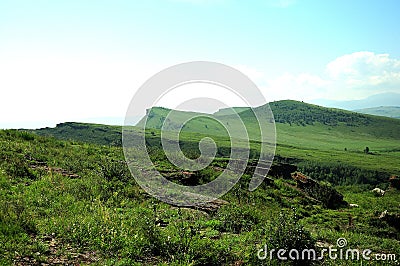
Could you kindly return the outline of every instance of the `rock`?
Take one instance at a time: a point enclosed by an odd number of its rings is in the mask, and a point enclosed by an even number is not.
[[[327,185],[319,183],[318,181],[314,180],[307,176],[299,172],[295,172],[291,174],[293,179],[296,180],[298,188],[309,196],[319,201],[326,207],[331,209],[335,209],[343,206],[347,206],[347,202],[343,200],[343,195],[338,192],[333,188]]]
[[[385,211],[384,211],[380,214],[379,219],[383,219],[387,216],[388,212],[386,209]]]
[[[163,200],[173,206],[180,207],[189,208],[202,211],[209,213],[215,212],[216,211],[221,207],[224,205],[228,204],[228,202],[224,200],[220,199],[216,199],[208,201],[207,202],[208,198],[206,196],[194,193],[184,192],[183,195],[187,197],[189,197],[193,199],[198,199],[198,201],[194,203],[188,204],[191,202],[185,202],[184,200],[178,204],[172,203],[166,196],[165,198],[161,197],[161,200]]]
[[[273,177],[280,178],[290,179],[291,177],[291,173],[297,171],[297,166],[285,163],[278,163],[272,165],[268,174]]]
[[[384,196],[385,192],[385,191],[379,188],[375,188],[371,191],[375,193],[375,195],[380,196]]]
[[[321,241],[317,241],[316,243],[316,247],[323,248],[328,248],[332,246],[330,243]]]
[[[224,200],[218,199],[215,200],[210,202],[199,204],[195,206],[193,206],[193,208],[198,209],[202,211],[208,212],[208,213],[217,211],[218,209],[224,205],[228,204],[228,202]]]
[[[270,167],[268,173],[269,176],[277,178],[281,178],[290,179],[291,177],[291,173],[297,171],[297,166],[291,164],[285,163],[279,163],[267,161],[263,163],[262,161],[261,163],[257,160],[253,160],[249,161],[245,171],[245,173],[251,175],[254,173],[255,169],[257,166],[266,169],[270,164]]]
[[[397,229],[398,231],[400,228],[400,214],[397,213],[397,214],[390,213],[386,210],[380,214],[379,219],[386,221],[389,225]]]

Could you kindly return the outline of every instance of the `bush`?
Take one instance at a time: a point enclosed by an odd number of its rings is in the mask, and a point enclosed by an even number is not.
[[[126,162],[121,161],[109,160],[104,159],[99,163],[100,169],[101,167],[101,172],[104,178],[108,181],[118,180],[120,181],[127,182],[131,177],[131,176],[125,163]]]
[[[296,209],[292,209],[292,211],[286,212],[281,212],[278,217],[274,220],[268,229],[266,234],[267,238],[267,244],[268,250],[273,250],[284,249],[288,252],[292,249],[299,251],[300,255],[300,260],[294,261],[294,264],[303,265],[307,265],[310,261],[301,260],[301,251],[305,249],[315,249],[315,241],[312,237],[310,233],[299,223],[299,218],[296,212]],[[274,259],[278,259],[275,256]],[[285,254],[286,257],[288,253]]]
[[[237,234],[244,232],[248,232],[252,230],[255,226],[260,223],[261,219],[261,213],[257,210],[253,208],[249,208],[249,206],[242,208],[238,206],[230,205],[226,205],[221,208],[217,214],[217,217],[221,222],[216,229],[222,232],[231,232]]]
[[[15,158],[6,159],[8,164],[4,167],[6,174],[16,180],[27,179],[34,180],[38,179],[34,173],[28,166],[26,162],[23,158],[17,157],[13,157]]]

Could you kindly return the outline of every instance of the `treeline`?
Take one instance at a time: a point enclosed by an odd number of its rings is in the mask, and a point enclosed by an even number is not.
[[[72,122],[59,123],[55,128],[47,128],[49,127],[33,130],[32,132],[42,136],[52,136],[59,139],[64,140],[70,140],[95,144],[109,146],[122,146],[122,140],[121,142],[122,132],[122,127],[114,126],[91,124]]]
[[[371,118],[362,114],[360,114],[332,108],[327,108],[314,105],[289,100],[283,101],[273,102],[269,104],[274,116],[276,122],[281,123],[285,123],[299,125],[312,125],[317,122],[327,125],[334,126],[340,123],[344,123],[349,126],[354,126],[367,125],[371,123]]]
[[[297,162],[298,169],[303,173],[318,181],[326,181],[334,185],[342,185],[365,184],[376,185],[387,182],[391,174],[383,171],[372,170],[359,168],[339,163],[326,163],[307,161]]]

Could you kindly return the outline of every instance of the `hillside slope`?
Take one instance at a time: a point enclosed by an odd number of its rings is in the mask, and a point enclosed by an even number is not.
[[[83,142],[87,142],[101,145],[122,146],[121,136],[122,137],[121,126],[113,126],[97,124],[93,124],[72,122],[66,122],[64,123],[57,124],[55,128],[49,128],[49,127],[33,130],[28,130],[42,136],[52,136],[62,140],[73,140]]]
[[[269,103],[276,119],[276,139],[277,143],[276,158],[281,158],[294,162],[304,170],[310,173],[315,178],[336,183],[340,180],[359,180],[356,182],[365,182],[366,176],[356,169],[365,169],[369,171],[377,171],[382,174],[370,172],[368,176],[369,182],[375,182],[386,179],[388,174],[400,174],[400,167],[398,163],[400,159],[400,120],[356,113],[342,110],[322,107],[294,101],[281,101]],[[188,122],[180,135],[180,145],[183,150],[198,153],[198,141],[204,137],[211,136],[218,144],[218,156],[229,157],[230,143],[226,129],[234,129],[238,118],[231,115],[218,115],[217,117],[222,123],[215,122],[209,117],[199,117]],[[56,128],[41,129],[34,132],[41,135],[50,135],[62,139],[69,139],[105,145],[121,145],[121,127],[75,123],[59,124]],[[148,145],[161,148],[160,128],[170,109],[156,107],[149,111],[150,116],[147,124],[146,139]],[[251,139],[252,156],[256,156],[259,145],[257,139],[258,129],[254,114],[248,110],[241,108],[239,115],[245,123]],[[185,118],[191,115],[185,112],[177,112],[177,117]],[[344,165],[346,169],[350,166],[355,168],[352,173],[342,171]],[[264,106],[256,108],[256,112],[263,112]],[[132,127],[132,133],[141,128]],[[367,146],[370,153],[363,152]],[[145,116],[139,124],[144,122]],[[172,126],[174,121],[169,121]],[[327,169],[321,172],[322,168]]]
[[[286,100],[268,103],[277,124],[285,124],[302,126],[315,125],[320,125],[325,126],[331,130],[337,130],[346,132],[345,127],[351,128],[350,132],[365,135],[370,135],[372,137],[400,139],[400,121],[395,119],[369,115],[333,108],[328,108],[291,100]],[[182,111],[174,111],[175,117],[183,121],[185,117],[190,117],[194,114],[201,117],[193,119],[185,126],[184,130],[191,132],[199,132],[214,135],[226,135],[222,126],[229,128],[238,123],[237,116],[229,114],[228,111],[223,110],[211,115],[198,113],[190,113]],[[142,127],[145,120],[147,119],[146,128],[161,129],[164,121],[171,110],[166,108],[157,107],[153,107],[143,119],[137,125]],[[250,138],[258,134],[256,126],[257,122],[252,110],[245,108],[237,108],[239,115],[249,131]],[[261,116],[267,113],[266,106],[255,107],[253,111]],[[171,126],[163,129],[168,130],[174,130],[174,126]],[[222,124],[212,120],[212,118],[218,119]],[[169,121],[169,125],[175,125],[173,121]],[[203,117],[208,115],[210,118]],[[220,115],[222,114],[227,113],[227,115]]]
[[[339,168],[341,164],[391,173],[400,173],[400,167],[398,163],[400,159],[400,120],[391,118],[368,115],[332,108],[328,108],[291,100],[271,102],[269,105],[273,112],[276,123],[276,135],[277,147],[276,154],[281,157],[292,158],[306,162],[312,162],[314,168],[326,167],[330,169]],[[185,136],[185,132],[189,134],[200,133],[204,135],[226,137],[226,132],[221,125],[205,122],[203,118],[192,119],[185,127],[181,136]],[[251,140],[257,141],[259,132],[254,114],[251,110],[241,109],[239,115],[246,126]],[[146,127],[159,130],[166,115],[170,110],[156,107],[149,111],[150,116]],[[223,115],[215,117],[227,128],[233,128],[238,118],[232,115]],[[315,178],[335,180],[335,178],[330,178],[330,170],[327,173]],[[265,105],[253,109],[261,114],[267,110]],[[185,112],[177,112],[179,116],[186,116]],[[364,151],[367,146],[369,150],[368,155]],[[339,178],[344,174],[333,175]]]

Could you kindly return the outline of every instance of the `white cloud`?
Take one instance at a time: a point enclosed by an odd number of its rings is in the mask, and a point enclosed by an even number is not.
[[[297,74],[292,74],[286,73],[274,79],[270,80],[265,90],[268,94],[273,96],[274,100],[279,99],[292,99],[305,100],[322,98],[340,100],[358,99],[367,97],[373,94],[385,92],[400,92],[400,60],[391,58],[388,54],[377,54],[370,52],[357,52],[350,54],[341,56],[326,65],[325,72],[319,75],[307,73]]]
[[[363,51],[341,56],[329,63],[326,68],[326,72],[329,78],[333,80],[337,90],[344,93],[348,92],[352,93],[355,97],[367,96],[371,94],[389,91],[395,91],[400,92],[400,60],[391,58],[388,54],[376,54],[372,52]]]
[[[342,56],[329,63],[327,66],[327,73],[334,79],[345,79],[349,84],[362,86],[365,85],[377,85],[384,84],[388,82],[399,81],[400,69],[400,60],[391,59],[388,54],[375,54],[371,52],[358,52]]]
[[[388,70],[390,71],[397,68],[397,71],[400,70],[400,61],[394,59],[390,59],[388,54],[375,54],[372,52],[362,51],[349,54],[338,57],[327,65],[327,71],[333,78],[337,78],[341,76],[359,76],[375,74],[381,74]]]

